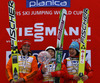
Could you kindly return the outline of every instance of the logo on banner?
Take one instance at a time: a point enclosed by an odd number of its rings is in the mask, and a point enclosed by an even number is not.
[[[70,7],[70,0],[26,0],[26,7]]]
[[[34,42],[43,42],[46,35],[47,36],[56,36],[57,34],[57,27],[53,26],[52,27],[48,26],[45,26],[44,28],[45,23],[35,23],[33,28],[31,25],[31,27],[27,27],[21,28],[23,27],[18,28],[20,27],[17,28],[18,36],[19,38],[19,36],[22,37],[20,36],[27,37],[32,37],[33,38],[34,36]],[[67,36],[71,36],[76,35],[74,36],[79,36],[79,27],[69,27],[69,31],[68,31],[65,29],[64,35]],[[89,27],[88,30],[88,35],[91,36],[91,27]],[[6,28],[7,33],[8,31],[9,37],[10,35],[10,29],[8,28]],[[80,43],[80,40],[73,39],[73,41],[79,41]],[[21,42],[23,41],[18,41]]]

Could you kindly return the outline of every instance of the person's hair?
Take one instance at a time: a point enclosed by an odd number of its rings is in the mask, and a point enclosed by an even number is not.
[[[29,41],[31,40],[27,39],[23,39],[22,41],[28,40]]]
[[[25,55],[22,49],[21,47],[18,51],[19,54],[21,54]],[[29,49],[28,54],[29,57],[30,55],[31,57],[32,53]],[[21,51],[21,49],[22,50],[22,54]]]
[[[79,55],[79,51],[75,49],[76,51],[76,55],[74,56],[78,56]]]

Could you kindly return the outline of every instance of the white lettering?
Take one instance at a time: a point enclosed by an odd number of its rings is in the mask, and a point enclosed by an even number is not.
[[[67,31],[66,30],[65,28],[64,35],[68,35]]]
[[[34,32],[40,32],[44,30],[43,26],[41,26],[45,24],[41,23],[35,23],[34,26],[35,28]]]
[[[71,15],[72,13],[72,11],[67,11],[67,15]]]
[[[39,35],[43,35],[43,33],[35,33],[34,36],[36,39],[34,39],[34,42],[42,42],[44,39],[44,37]]]
[[[31,15],[52,15],[53,14],[52,11],[53,10],[49,11],[31,11]]]
[[[86,35],[91,35],[91,27],[88,27],[88,34]]]
[[[66,6],[67,4],[67,2],[65,1],[63,2],[61,2],[60,5],[62,6]]]
[[[49,35],[56,35],[56,27],[52,27],[51,31],[50,28],[51,27],[46,27],[45,30],[45,34],[46,36]],[[54,33],[55,34],[53,34],[53,33]]]
[[[23,28],[20,27],[17,31],[18,31],[18,36],[22,36],[22,33],[24,33],[24,36],[30,36],[30,35],[33,36],[33,33],[32,30],[33,30],[33,27],[26,27],[24,28],[24,32],[23,32],[23,30],[22,30]],[[50,28],[50,27],[45,27],[45,34],[47,37],[48,35],[56,35],[57,32],[56,30],[56,27],[52,27]],[[64,33],[67,36],[67,35],[73,35],[74,32],[74,35],[79,35],[79,27],[77,27],[75,29],[73,27],[69,27],[69,34],[67,33],[67,30],[65,29],[65,32]],[[42,26],[44,23],[40,23],[40,25],[38,23],[34,24],[34,26],[36,29],[34,29],[34,32],[41,32],[44,31],[44,27]],[[91,36],[91,27],[88,27],[88,34],[86,35]],[[7,31],[10,37],[10,28],[6,28],[7,33]],[[41,26],[40,26],[41,25]]]
[[[20,27],[19,27],[17,31],[18,33],[19,38],[21,36],[33,36],[34,34],[34,41],[37,42],[42,42],[44,40],[44,36],[56,36],[58,32],[57,29],[57,27],[44,27],[44,23],[35,23],[34,25],[34,29],[33,31],[33,27],[22,27],[24,28]],[[64,34],[66,36],[71,36],[75,35],[76,36],[80,36],[78,35],[82,33],[79,32],[79,29],[81,29],[81,26],[80,28],[78,27],[69,27],[69,29],[65,29]],[[91,27],[88,27],[88,36],[91,36]],[[8,31],[9,37],[10,35],[10,28],[6,28],[7,33]],[[80,41],[80,39],[72,39],[75,40]],[[91,41],[91,39],[86,40],[89,41]]]
[[[29,28],[25,28],[25,36],[33,36],[32,30],[34,29],[31,27],[27,27]]]
[[[49,1],[45,1],[41,0],[43,1],[35,0],[37,1],[30,1],[29,3],[29,7],[41,6],[39,7],[44,6],[67,6],[67,1],[66,0],[64,1],[60,1],[54,0],[56,1],[53,0]]]
[[[55,5],[58,6],[60,6],[60,3],[59,5],[60,1],[55,1]],[[57,3],[58,3],[58,4],[57,5]]]
[[[52,2],[50,1],[46,1],[46,5],[53,5],[52,4]],[[49,4],[49,3],[50,3],[51,4]]]
[[[73,27],[69,27],[69,35],[72,35],[73,32],[75,35],[79,35],[79,27],[76,27],[76,30],[73,29]]]
[[[60,13],[60,11],[54,11],[54,15],[59,15]]]
[[[22,12],[23,16],[26,15],[30,15],[30,11],[24,11]]]
[[[22,36],[22,28],[19,28],[19,36]]]
[[[29,3],[29,7],[32,7],[36,5],[35,1],[30,1]]]
[[[41,2],[37,4],[40,6],[44,6],[45,4],[44,0],[43,2],[42,0]]]
[[[7,31],[10,37],[10,28],[6,28]]]
[[[73,14],[76,15],[82,15],[83,11],[73,11]]]
[[[21,15],[21,11],[16,11],[16,15],[19,16]]]

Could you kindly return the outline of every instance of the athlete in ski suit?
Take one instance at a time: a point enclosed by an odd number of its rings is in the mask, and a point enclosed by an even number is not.
[[[64,73],[66,72],[64,72],[66,69],[65,65],[62,64],[62,66],[61,71],[55,71],[55,48],[51,46],[50,46],[46,48],[46,52],[47,51],[50,53],[51,57],[52,58],[50,63],[46,66],[46,69],[45,67],[42,63],[41,67],[39,69],[38,74],[37,72],[36,79],[38,80],[42,80],[41,83],[54,83],[54,77],[64,77]],[[45,71],[46,72],[51,73],[49,72],[54,72],[53,74],[53,78],[52,76],[48,76],[48,74],[46,73],[45,75]],[[63,83],[63,81],[59,82],[62,83]]]
[[[64,80],[65,78],[64,83],[77,83],[78,80],[80,80],[80,76],[79,78],[78,73],[79,59],[79,46],[78,42],[74,41],[70,44],[69,49],[69,57],[64,60],[63,62],[66,66],[68,73],[66,73],[67,78],[65,77],[64,76]],[[83,77],[82,75],[81,79],[84,81],[92,77],[93,76],[93,72],[90,66],[86,61],[85,64],[85,72]]]
[[[16,82],[13,80],[12,67],[12,57],[10,58],[6,66],[6,71],[7,77],[10,82],[11,83],[30,83],[34,83],[34,80],[33,79],[38,70],[37,60],[36,60],[35,56],[31,56],[31,52],[28,50],[30,50],[30,46],[31,44],[30,40],[26,39],[22,41],[22,47],[19,51],[18,57],[19,71],[19,79],[16,81],[18,82]]]

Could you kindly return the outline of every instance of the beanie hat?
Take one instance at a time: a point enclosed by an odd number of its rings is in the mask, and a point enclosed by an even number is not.
[[[31,41],[28,39],[24,39],[22,42],[21,46],[25,45],[26,44],[31,45]]]
[[[75,41],[74,41],[70,44],[69,48],[73,48],[77,50],[79,53],[79,43]]]
[[[55,48],[53,46],[49,46],[44,50],[48,51],[50,49],[54,50],[55,53]]]

